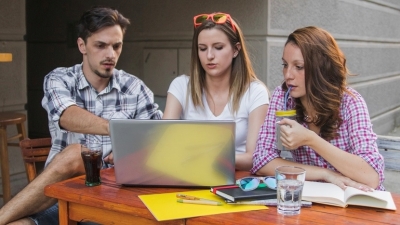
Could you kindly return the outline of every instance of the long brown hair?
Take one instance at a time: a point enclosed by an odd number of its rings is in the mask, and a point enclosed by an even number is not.
[[[232,111],[236,113],[239,108],[240,101],[252,81],[258,80],[253,69],[251,62],[248,55],[242,32],[236,22],[232,20],[233,26],[235,26],[236,32],[232,27],[231,21],[229,20],[222,24],[217,24],[210,20],[205,20],[201,25],[194,29],[194,32],[192,44],[191,65],[190,80],[190,91],[192,100],[195,107],[200,107],[204,108],[202,97],[204,89],[207,89],[206,84],[206,76],[205,71],[202,66],[198,54],[198,37],[201,31],[205,29],[217,29],[226,34],[233,48],[236,48],[237,43],[241,43],[241,48],[238,52],[238,55],[232,59],[232,69],[231,73],[229,95],[232,100]]]
[[[345,56],[338,46],[334,38],[326,31],[318,27],[310,26],[295,30],[294,32],[290,34],[286,42],[285,47],[289,42],[299,47],[303,56],[304,60],[306,95],[307,100],[314,108],[318,117],[313,121],[316,126],[320,127],[320,136],[328,141],[333,139],[339,135],[337,131],[343,121],[340,115],[340,108],[342,97],[345,92],[349,93],[346,88],[347,84],[346,78],[350,73],[346,66],[346,60]],[[304,107],[301,103],[300,99],[295,99],[296,104],[297,118],[298,122],[304,122]],[[288,90],[285,83],[281,86],[284,90]]]

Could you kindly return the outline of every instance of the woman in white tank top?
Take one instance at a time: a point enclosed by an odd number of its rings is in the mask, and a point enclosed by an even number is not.
[[[234,120],[236,124],[236,170],[249,170],[253,167],[252,157],[256,144],[259,130],[264,121],[268,109],[269,99],[268,91],[265,85],[257,79],[249,59],[241,30],[228,13],[214,13],[212,14],[202,14],[194,17],[194,33],[192,46],[191,67],[190,74],[177,77],[171,84],[168,93],[166,106],[163,119],[217,120]]]

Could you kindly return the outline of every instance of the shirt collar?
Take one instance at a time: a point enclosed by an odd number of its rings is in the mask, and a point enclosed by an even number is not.
[[[79,90],[81,90],[91,86],[83,73],[83,71],[82,67],[83,63],[82,63],[75,66],[75,73],[77,74],[78,80],[78,86]],[[121,88],[117,81],[118,72],[115,68],[113,71],[113,75],[110,80],[110,81],[107,86],[103,92],[107,93],[111,91],[114,88],[118,90],[119,92],[121,89]]]

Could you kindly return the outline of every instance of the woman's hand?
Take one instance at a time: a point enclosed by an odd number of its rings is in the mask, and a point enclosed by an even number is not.
[[[338,173],[331,170],[326,169],[324,177],[325,177],[325,181],[328,182],[332,183],[340,187],[341,189],[345,190],[347,186],[348,187],[352,187],[363,191],[373,191],[374,189],[364,184],[360,183],[357,182],[353,180]]]
[[[285,118],[277,123],[278,127],[280,124],[281,139],[283,146],[287,149],[296,149],[301,146],[307,145],[307,143],[310,139],[311,138],[309,134],[311,131],[307,129],[300,124],[294,120],[289,119]]]

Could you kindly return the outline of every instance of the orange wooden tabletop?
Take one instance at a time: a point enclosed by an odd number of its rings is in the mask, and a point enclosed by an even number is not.
[[[128,187],[115,184],[114,168],[106,169],[101,171],[102,185],[94,187],[86,187],[84,183],[84,176],[81,176],[47,186],[44,193],[48,196],[59,199],[61,203],[65,203],[71,206],[79,205],[74,212],[71,208],[68,212],[70,219],[77,220],[82,220],[82,210],[87,210],[88,215],[85,219],[99,218],[99,222],[117,224],[129,224],[134,221],[123,221],[125,214],[130,216],[125,218],[137,220],[141,224],[159,224],[137,195],[186,191],[189,189],[179,188],[170,188]],[[165,221],[161,224],[273,224],[400,224],[400,210],[395,211],[355,206],[350,206],[347,208],[343,208],[313,203],[312,208],[302,208],[300,215],[294,216],[283,216],[277,213],[276,207],[269,207],[269,210],[252,211],[236,213],[231,213],[169,221]],[[397,207],[400,208],[400,195],[391,193]],[[238,172],[236,177],[242,177],[249,174],[245,172]],[[60,212],[64,208],[60,206]],[[81,212],[75,214],[76,210]]]

